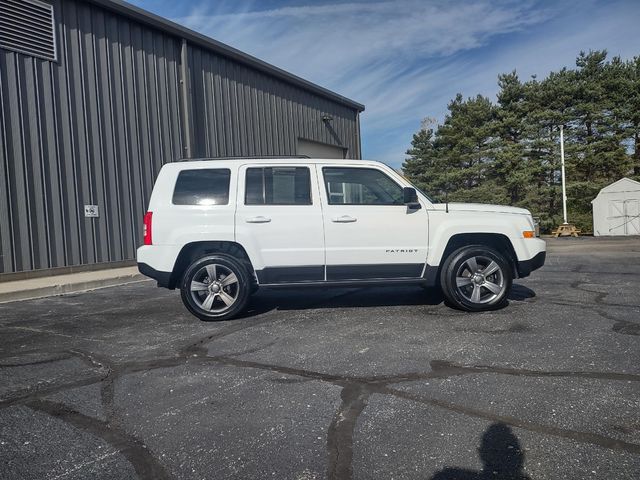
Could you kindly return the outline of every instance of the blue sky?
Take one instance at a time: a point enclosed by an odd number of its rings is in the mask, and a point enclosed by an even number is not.
[[[498,74],[516,69],[523,80],[535,74],[540,78],[552,70],[573,66],[579,50],[606,49],[613,55],[629,58],[640,54],[640,1],[538,1],[532,0],[428,1],[410,0],[388,1],[276,1],[132,0],[134,4],[200,32],[364,104],[366,109],[361,118],[363,154],[365,158],[381,160],[399,167],[412,138],[426,116],[442,122],[447,104],[458,92],[467,97],[480,93],[495,99]]]

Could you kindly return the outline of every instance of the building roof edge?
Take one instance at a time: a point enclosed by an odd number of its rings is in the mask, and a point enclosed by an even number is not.
[[[178,37],[185,39],[189,42],[276,77],[291,84],[349,107],[360,112],[366,110],[364,105],[295,75],[214,39],[138,7],[121,0],[84,0],[101,7],[125,16],[139,22],[156,28]]]

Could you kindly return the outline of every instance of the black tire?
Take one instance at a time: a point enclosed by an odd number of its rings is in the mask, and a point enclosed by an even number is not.
[[[476,312],[496,309],[504,306],[513,281],[513,273],[510,264],[503,254],[490,247],[482,245],[470,245],[458,249],[449,255],[442,266],[440,277],[443,294],[453,306],[466,311]]]
[[[204,321],[218,321],[230,319],[241,313],[247,305],[251,292],[252,282],[245,266],[236,258],[223,254],[210,254],[194,260],[185,271],[180,284],[181,298],[186,308],[194,315]],[[231,274],[235,276],[235,281],[225,285],[225,281],[234,280]],[[210,277],[214,277],[213,283]]]

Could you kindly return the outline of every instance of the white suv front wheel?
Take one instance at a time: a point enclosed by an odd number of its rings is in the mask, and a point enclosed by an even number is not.
[[[189,311],[201,320],[210,321],[230,319],[242,311],[248,302],[251,287],[249,278],[245,268],[233,257],[221,254],[214,254],[197,259],[185,271],[181,284],[181,297],[184,304]]]
[[[512,285],[513,274],[509,263],[501,253],[487,246],[479,245],[471,245],[456,250],[446,259],[441,272],[441,285],[445,296],[454,306],[467,311],[481,311],[495,309],[505,305],[507,297]]]

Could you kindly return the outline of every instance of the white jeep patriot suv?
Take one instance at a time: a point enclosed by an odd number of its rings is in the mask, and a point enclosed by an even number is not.
[[[436,204],[390,167],[374,161],[294,158],[262,159],[245,158],[186,161],[167,164],[159,172],[144,221],[144,244],[136,252],[140,272],[156,280],[159,286],[180,289],[183,302],[189,311],[202,320],[227,320],[242,311],[252,293],[263,287],[387,285],[406,284],[440,287],[451,304],[470,312],[496,308],[504,304],[514,278],[527,276],[545,263],[545,242],[535,236],[533,219],[529,211],[519,208],[478,204]]]

